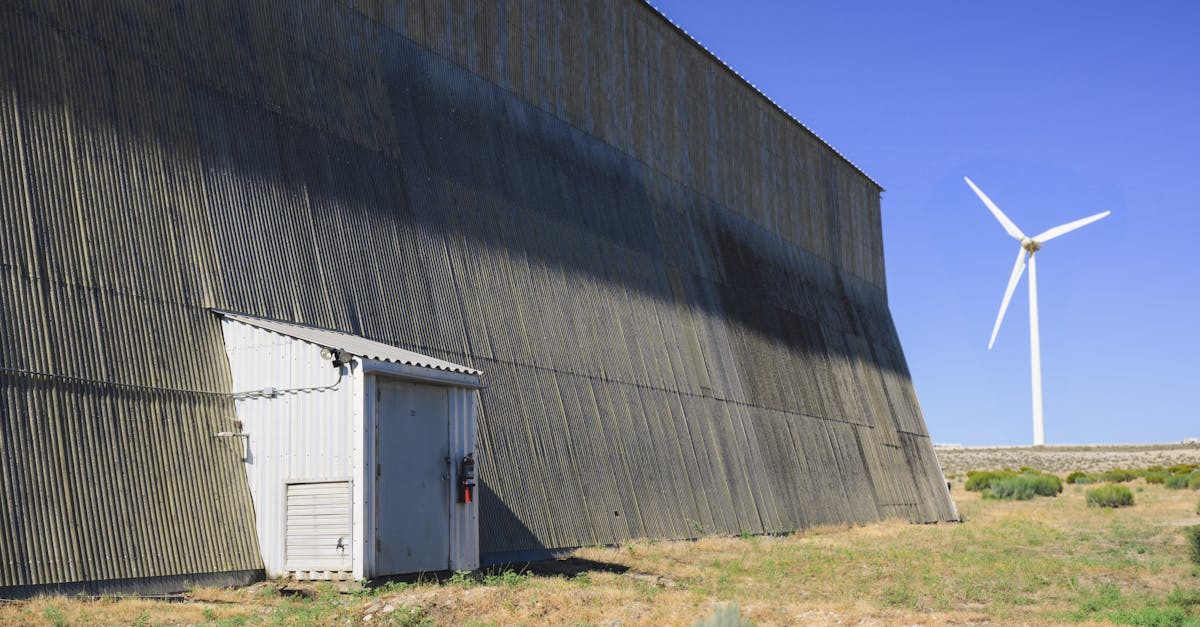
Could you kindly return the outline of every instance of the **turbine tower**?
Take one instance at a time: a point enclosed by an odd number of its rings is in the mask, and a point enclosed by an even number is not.
[[[998,207],[993,201],[968,178],[964,177],[966,182],[983,202],[1009,235],[1016,239],[1020,244],[1016,259],[988,345],[989,351],[994,344],[1001,324],[1015,289],[1028,263],[1029,273],[1029,291],[1033,432],[1034,446],[1044,446],[1044,426],[1037,299],[1037,280],[1035,256],[1046,242],[1108,216],[1112,212],[1106,211],[1049,229],[1033,237],[1026,236]]]

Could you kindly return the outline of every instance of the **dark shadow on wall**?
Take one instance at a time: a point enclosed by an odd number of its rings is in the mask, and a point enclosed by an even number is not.
[[[461,239],[465,248],[494,246],[567,272],[732,320],[801,354],[849,353],[840,340],[815,347],[795,340],[797,322],[862,336],[899,353],[883,293],[613,147],[345,7],[314,4],[290,9],[282,34],[235,3],[212,10],[218,21],[186,9],[140,14],[130,5],[119,12],[141,32],[187,33],[198,42],[215,42],[234,34],[231,50],[196,50],[158,56],[97,42],[94,33],[62,16],[8,11],[9,40],[0,50],[15,72],[6,84],[28,120],[53,110],[69,111],[73,128],[117,138],[119,151],[107,156],[80,149],[81,159],[111,159],[127,186],[103,188],[112,220],[136,219],[134,198],[146,193],[145,211],[175,211],[176,207],[155,207],[149,191],[178,186],[179,177],[201,176],[193,191],[205,194],[207,223],[176,225],[205,231],[175,235],[213,244],[212,254],[193,263],[221,261],[225,299],[210,305],[334,328],[444,354],[472,354],[470,347],[381,336],[370,320],[391,314],[389,301],[399,289],[427,290],[419,301],[436,305],[439,297],[420,276],[432,270],[411,259],[418,272],[386,276],[387,255],[418,255]],[[340,35],[322,23],[318,5],[356,26],[344,32],[372,33],[371,46],[345,60],[324,57],[310,43],[273,59],[281,66],[268,68],[261,56],[296,33],[307,42]],[[266,68],[304,80],[303,102],[279,103]],[[379,251],[377,244],[411,240],[412,251]],[[829,191],[836,188],[838,170],[820,162]],[[833,206],[821,208],[836,217],[845,201],[825,190]],[[383,293],[372,293],[365,272],[382,277]],[[132,242],[134,248],[162,255],[158,242]],[[881,358],[879,367],[903,371],[903,359]],[[832,231],[823,235],[835,248],[842,238]],[[4,160],[31,159],[7,153]]]
[[[549,550],[517,516],[504,501],[497,496],[486,477],[479,477],[477,490],[479,498],[480,521],[480,547],[486,547],[490,552],[503,553],[513,551],[530,551],[537,553]]]
[[[98,597],[118,595],[159,596],[177,595],[202,587],[222,588],[243,587],[265,580],[265,572],[261,569],[180,575],[163,575],[137,578],[81,581],[47,584],[0,586],[0,599],[7,600],[27,599],[42,596],[69,596]]]

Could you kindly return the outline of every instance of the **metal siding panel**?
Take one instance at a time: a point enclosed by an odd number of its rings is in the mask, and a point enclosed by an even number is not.
[[[479,488],[475,487],[473,503],[452,503],[450,517],[450,569],[455,570],[473,570],[479,568]],[[479,455],[476,444],[477,433],[476,418],[478,391],[452,387],[449,391],[450,447],[452,459],[461,459],[468,454],[473,454],[478,465]],[[452,485],[457,486],[459,467],[456,463],[452,467]]]
[[[337,389],[294,394],[282,394],[273,398],[247,398],[236,401],[238,416],[248,437],[245,471],[255,506],[258,538],[267,572],[275,576],[287,573],[283,530],[286,526],[285,509],[287,481],[295,479],[353,477],[362,459],[354,444],[355,422],[362,415],[355,403],[352,374],[342,374]],[[321,347],[226,317],[222,324],[234,390],[240,392],[260,390],[269,387],[284,390],[327,386],[339,380],[339,375],[320,354]]]

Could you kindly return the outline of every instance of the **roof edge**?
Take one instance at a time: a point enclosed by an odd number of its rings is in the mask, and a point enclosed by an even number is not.
[[[465,373],[378,360],[369,358],[362,358],[364,374],[381,375],[407,380],[444,386],[448,386],[478,390],[489,387],[483,383],[480,375]]]
[[[248,325],[314,345],[348,353],[363,360],[368,360],[461,375],[478,379],[484,375],[481,371],[404,348],[348,332],[262,317],[218,308],[209,308],[210,312],[226,320]],[[345,343],[327,341],[336,338],[349,340]],[[315,337],[318,335],[325,335],[333,337]]]
[[[641,4],[648,8],[651,12],[670,26],[688,42],[697,48],[784,116],[831,151],[835,155],[874,185],[881,193],[886,191],[883,186],[819,135],[803,123],[750,82],[738,72],[718,57],[684,29],[673,21],[648,0],[636,0]]]

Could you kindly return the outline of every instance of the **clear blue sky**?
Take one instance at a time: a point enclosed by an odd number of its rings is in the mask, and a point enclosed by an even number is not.
[[[922,3],[894,2],[718,2],[707,0],[659,0],[654,6],[887,188],[881,201],[890,304],[933,440],[974,445],[1031,443],[1028,301],[1024,279],[991,352],[985,347],[1018,248],[961,179],[968,175],[1028,234],[1107,209],[1114,215],[1050,242],[1038,257],[1047,444],[1165,442],[1200,436],[1200,202],[1200,2],[1082,2]]]

